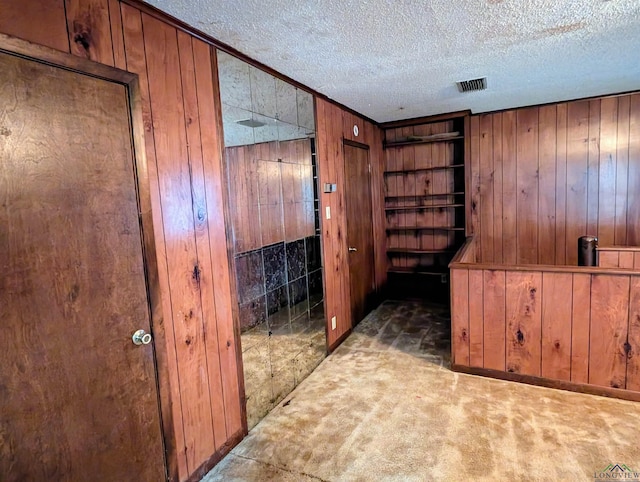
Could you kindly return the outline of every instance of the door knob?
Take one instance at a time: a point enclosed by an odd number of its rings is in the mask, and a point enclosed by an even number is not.
[[[150,343],[152,339],[152,338],[151,334],[145,332],[144,330],[140,329],[135,332],[132,337],[132,340],[135,345],[146,345]]]
[[[357,248],[353,247],[349,247],[348,250],[350,252],[357,252]]]

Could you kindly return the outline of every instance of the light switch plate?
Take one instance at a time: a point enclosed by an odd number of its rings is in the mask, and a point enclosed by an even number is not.
[[[325,211],[327,220],[331,219],[331,215],[330,206],[326,206]]]

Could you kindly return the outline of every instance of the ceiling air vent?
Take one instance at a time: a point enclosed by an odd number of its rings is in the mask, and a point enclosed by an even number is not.
[[[483,90],[487,89],[487,80],[486,76],[481,78],[473,79],[469,80],[456,82],[458,89],[461,93],[468,92]]]

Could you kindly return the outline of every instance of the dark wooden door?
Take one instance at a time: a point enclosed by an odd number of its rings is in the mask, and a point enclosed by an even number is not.
[[[138,202],[127,87],[0,52],[0,481],[154,481],[166,480],[153,345],[134,346],[131,336],[138,328],[150,333],[150,318],[138,212]]]
[[[347,225],[347,240],[349,248],[349,264],[352,325],[355,326],[370,311],[375,287],[374,272],[374,253],[369,158],[367,149],[344,143],[346,190]]]

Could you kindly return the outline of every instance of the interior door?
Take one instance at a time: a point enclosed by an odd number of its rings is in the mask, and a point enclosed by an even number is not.
[[[166,480],[153,345],[134,345],[131,335],[140,328],[150,333],[150,316],[138,212],[138,202],[127,86],[0,52],[0,328],[0,481],[154,481]]]
[[[374,250],[372,220],[372,209],[369,160],[368,149],[345,143],[344,148],[346,188],[347,234],[349,264],[352,323],[353,327],[369,312],[372,306],[372,299],[375,288],[374,269]]]

